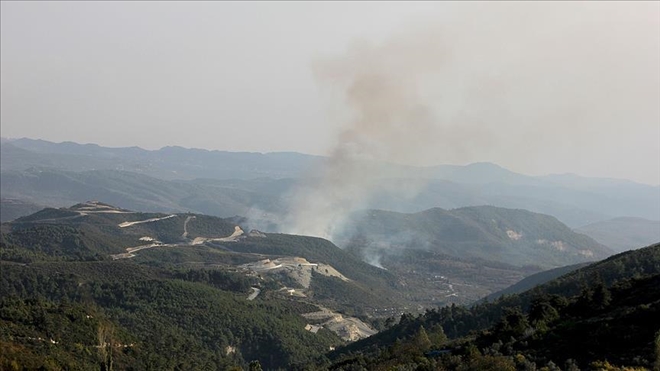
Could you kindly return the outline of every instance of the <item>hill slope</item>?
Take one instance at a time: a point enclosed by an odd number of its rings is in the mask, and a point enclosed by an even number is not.
[[[440,367],[452,370],[475,369],[522,369],[551,364],[575,368],[600,365],[607,367],[605,359],[618,365],[652,367],[660,358],[660,348],[656,347],[660,340],[660,244],[620,254],[579,269],[520,294],[509,295],[491,303],[480,304],[471,308],[452,306],[430,311],[419,317],[403,316],[399,324],[372,337],[350,345],[333,354],[335,369],[347,369],[356,364],[366,365],[372,368],[400,366],[415,367]],[[423,354],[428,349],[444,349],[439,351]]]
[[[319,302],[348,313],[361,315],[374,314],[377,308],[398,307],[403,300],[397,290],[396,277],[390,273],[362,262],[359,258],[322,239],[302,236],[249,232],[242,217],[226,219],[197,214],[171,214],[135,212],[94,201],[59,209],[48,208],[31,215],[2,225],[0,259],[23,263],[46,261],[100,261],[130,259],[152,266],[205,267],[246,270],[281,282],[296,289],[304,296],[314,298],[316,294],[327,292]],[[336,295],[327,295],[328,290],[335,291]],[[333,280],[324,277],[329,276],[341,277]],[[275,263],[258,263],[269,260]]]
[[[527,277],[515,284],[502,290],[498,291],[487,296],[484,300],[487,301],[493,301],[503,296],[521,293],[565,275],[573,271],[587,266],[590,263],[578,263],[580,264],[571,265],[552,269],[534,274]]]
[[[384,175],[379,189],[375,190],[375,198],[365,207],[403,212],[418,212],[431,207],[453,208],[480,205],[491,205],[510,208],[519,208],[552,215],[568,225],[575,227],[619,216],[633,216],[660,221],[660,187],[644,185],[622,180],[587,178],[571,175],[533,177],[515,173],[494,164],[479,163],[462,166],[443,165],[434,167],[422,168],[373,162],[370,167],[379,167]],[[136,148],[109,148],[91,144],[83,145],[71,142],[55,143],[40,140],[21,139],[9,141],[4,140],[0,148],[0,163],[2,170],[2,178],[15,177],[17,173],[33,174],[35,169],[71,177],[71,173],[120,171],[165,181],[158,187],[151,187],[155,182],[147,181],[146,188],[160,193],[160,186],[171,189],[176,184],[165,184],[174,181],[204,179],[224,180],[235,179],[243,180],[238,195],[225,188],[224,201],[217,193],[209,199],[192,195],[192,202],[186,202],[180,197],[169,199],[170,203],[179,205],[184,210],[223,216],[222,207],[232,208],[236,201],[245,208],[279,212],[269,220],[275,221],[284,214],[282,209],[262,205],[258,194],[244,192],[253,180],[262,185],[265,177],[276,183],[280,179],[301,180],[311,175],[309,170],[324,165],[326,158],[295,153],[240,153],[168,147],[153,151]],[[133,194],[132,183],[105,182],[110,193],[97,189],[83,198],[62,198],[62,189],[46,181],[38,193],[29,191],[37,185],[29,183],[24,194],[21,183],[3,182],[1,189],[3,197],[11,197],[43,205],[63,206],[89,199],[104,199],[119,205],[123,200],[116,195],[134,195],[136,204],[122,206],[145,210],[163,210],[167,205],[161,201]],[[277,201],[286,205],[287,191],[276,187],[281,191],[275,194]],[[415,192],[392,192],[392,190],[409,190],[411,184],[415,184]],[[214,206],[207,209],[198,208],[207,203]],[[47,202],[60,199],[59,203]]]
[[[396,276],[369,265],[326,240],[308,237],[242,231],[243,218],[224,219],[198,214],[139,213],[94,201],[59,209],[49,208],[0,226],[0,252],[2,300],[0,304],[0,341],[4,351],[0,356],[0,367],[9,369],[14,361],[29,368],[48,367],[98,370],[99,364],[112,361],[118,369],[128,367],[165,369],[246,366],[249,361],[258,360],[266,369],[287,368],[321,355],[328,349],[377,332],[369,325],[381,309],[401,306],[404,299],[396,289]],[[121,344],[121,351],[112,351],[105,344]],[[106,340],[98,340],[101,332]]]
[[[527,211],[484,206],[445,210],[436,208],[413,214],[406,214],[373,210],[357,214],[348,224],[345,233],[348,239],[347,246],[365,256],[367,260],[375,260],[398,255],[403,251],[411,249],[444,254],[463,259],[482,259],[520,266],[536,264],[547,268],[601,259],[611,254],[611,250],[586,236],[575,233],[556,219],[552,217]]]
[[[658,242],[660,242],[660,221],[654,221],[640,218],[624,217],[620,217],[583,226],[575,229],[578,232],[590,236],[595,240],[610,247],[616,251],[620,252]]]
[[[44,206],[25,201],[5,198],[0,198],[0,223],[10,221],[18,218],[24,216],[31,214],[44,208]]]

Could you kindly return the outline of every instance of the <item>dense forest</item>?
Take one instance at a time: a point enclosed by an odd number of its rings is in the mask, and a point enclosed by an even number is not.
[[[223,219],[191,214],[172,215],[136,213],[97,203],[77,205],[68,209],[48,209],[0,226],[0,369],[161,370],[217,369],[456,370],[616,369],[620,367],[657,368],[660,343],[660,244],[622,253],[599,262],[552,271],[529,278],[531,289],[512,288],[493,300],[485,299],[468,306],[454,304],[421,309],[405,307],[406,299],[416,292],[415,281],[367,264],[356,255],[320,238],[256,232],[227,239],[244,220],[240,218]],[[270,274],[245,269],[244,263],[301,257],[300,263],[321,262],[343,274],[341,278],[311,269],[307,287],[295,278],[304,271],[300,266]],[[353,343],[322,325],[323,321],[302,316],[317,312],[328,313],[329,317],[353,316],[381,332]],[[155,244],[128,259],[117,259],[127,246]],[[504,263],[490,263],[479,269],[507,269]],[[458,269],[474,269],[467,265],[457,265]],[[292,290],[301,293],[295,296],[285,294]]]
[[[206,369],[248,365],[249,361],[258,360],[263,367],[273,369],[309,361],[343,342],[324,328],[315,334],[305,331],[305,320],[298,314],[317,310],[314,306],[294,301],[279,299],[246,301],[245,297],[254,281],[241,275],[213,270],[166,270],[145,268],[131,263],[98,263],[39,264],[35,267],[3,263],[0,283],[3,294],[0,305],[1,339],[3,351],[0,356],[2,369],[10,369],[17,365],[32,369],[99,369],[100,365],[112,363],[115,369]]]
[[[389,369],[412,370],[534,370],[538,368],[548,370],[577,370],[581,369],[616,370],[623,366],[657,370],[660,366],[660,243],[635,251],[624,253],[575,271],[520,294],[504,296],[494,301],[467,307],[453,305],[432,310],[420,316],[403,315],[398,324],[370,338],[349,345],[331,354],[332,363],[325,364],[321,367],[339,370],[385,370]]]

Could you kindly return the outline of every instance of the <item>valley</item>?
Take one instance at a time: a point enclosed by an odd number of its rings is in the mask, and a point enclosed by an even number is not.
[[[652,1],[108,1],[0,1],[0,371],[660,371],[660,0]]]
[[[304,167],[323,162],[324,158],[307,159],[288,169],[289,156],[249,156],[262,170],[241,173],[241,179],[177,179],[160,170],[146,174],[120,169],[26,168],[5,158],[1,181],[3,214],[12,218],[0,226],[0,263],[4,274],[2,286],[10,295],[1,308],[21,308],[23,314],[49,307],[45,322],[33,328],[14,315],[0,317],[11,329],[0,343],[23,347],[6,354],[27,364],[42,364],[46,356],[56,356],[58,364],[79,365],[69,355],[97,363],[94,332],[109,326],[119,331],[107,338],[118,344],[132,344],[114,356],[118,365],[139,364],[147,368],[155,348],[176,354],[194,354],[195,359],[220,365],[247,365],[248,360],[257,361],[266,369],[325,369],[337,361],[350,365],[352,349],[359,349],[371,363],[372,350],[388,348],[392,335],[406,343],[417,336],[422,325],[439,355],[450,351],[442,347],[473,340],[475,331],[493,326],[509,309],[520,306],[524,311],[541,289],[580,302],[575,286],[546,282],[571,282],[569,277],[623,249],[639,247],[655,239],[656,222],[638,217],[609,220],[613,199],[606,189],[616,184],[619,202],[655,204],[654,188],[595,179],[587,189],[583,180],[563,177],[526,177],[489,164],[429,169],[399,168],[396,173],[411,178],[383,178],[382,189],[374,189],[373,197],[334,225],[332,240],[287,233],[291,203],[303,189]],[[70,322],[71,310],[100,319],[91,323]],[[273,165],[286,178],[253,177]],[[78,331],[79,342],[72,344],[60,329],[68,326]],[[415,194],[403,199],[389,191],[407,187],[416,188]],[[413,353],[435,363],[435,357],[406,350],[396,356],[397,363]],[[34,339],[49,339],[51,349],[34,348]],[[69,151],[59,144],[47,144],[39,151]],[[183,340],[190,345],[164,344],[160,339],[169,337]],[[525,356],[541,365],[548,358],[527,352]],[[478,346],[506,358],[488,344],[487,336]],[[163,358],[158,358],[159,369],[175,368]],[[577,198],[589,199],[587,209],[572,201]],[[611,271],[598,271],[609,286]],[[643,272],[657,272],[653,259]],[[80,158],[80,166],[94,158],[92,154]],[[617,274],[631,262],[616,263]],[[187,157],[191,152],[177,148],[178,156]],[[638,207],[638,216],[655,217]],[[545,196],[550,188],[555,195],[551,203]],[[74,202],[87,196],[101,201]],[[25,151],[35,151],[28,140],[24,142]],[[25,157],[31,162],[45,153]],[[4,151],[17,151],[3,143]],[[454,350],[465,362],[470,358]],[[60,156],[50,152],[51,162]],[[243,155],[234,157],[240,166]],[[437,178],[419,179],[420,174]],[[623,363],[637,363],[624,357]],[[206,153],[212,159],[220,154]]]
[[[177,345],[166,345],[155,339],[174,329],[155,327],[155,322],[183,324],[175,337],[187,340],[194,348],[194,357],[228,365],[255,359],[268,369],[308,366],[324,369],[334,363],[351,364],[356,350],[374,364],[381,362],[373,357],[398,337],[403,343],[395,362],[407,362],[409,355],[436,349],[446,349],[465,360],[473,359],[459,350],[464,341],[478,341],[478,347],[489,347],[490,335],[469,336],[470,332],[496,325],[499,318],[518,306],[527,311],[543,295],[550,295],[553,306],[564,305],[558,295],[581,304],[580,289],[584,284],[611,287],[614,303],[619,303],[621,295],[631,295],[625,283],[632,277],[647,277],[652,280],[660,273],[658,245],[614,256],[596,263],[584,263],[542,272],[539,266],[523,266],[466,255],[465,259],[451,255],[454,251],[433,249],[433,244],[402,250],[400,245],[386,246],[397,253],[382,254],[379,267],[367,264],[359,257],[359,239],[351,239],[351,246],[342,250],[324,239],[254,231],[244,232],[242,218],[225,219],[198,214],[160,214],[136,212],[93,201],[62,209],[47,209],[1,226],[2,288],[11,295],[2,299],[0,308],[22,308],[28,313],[47,307],[49,321],[30,328],[16,315],[0,311],[0,322],[12,327],[0,339],[3,344],[19,344],[30,352],[11,350],[5,357],[19,357],[27,365],[48,354],[64,362],[68,353],[92,360],[94,352],[79,353],[85,349],[95,349],[88,329],[103,328],[108,322],[122,331],[110,336],[116,344],[131,344],[114,355],[117,365],[147,364],[146,353],[132,353],[129,349],[170,349],[169,352],[189,352]],[[509,224],[499,228],[506,243],[531,242],[524,246],[538,246],[529,222],[539,217],[524,216],[528,227],[517,226],[511,210],[487,210],[480,217],[490,218],[497,213],[505,213]],[[522,347],[526,359],[541,364],[561,356],[554,347],[547,356]],[[368,229],[372,238],[388,223],[372,210]],[[208,342],[188,337],[194,332],[217,341],[224,355],[211,355]],[[432,344],[410,349],[407,344],[415,339],[421,326]],[[607,344],[610,354],[622,354],[617,360],[626,364],[648,364],[647,358],[629,358]],[[571,235],[561,228],[566,252],[581,245]],[[48,323],[57,323],[77,331],[78,343]],[[268,353],[291,357],[291,348],[299,352],[296,358],[268,359],[258,349],[271,347]],[[505,296],[494,296],[471,307],[462,307],[508,286]],[[32,347],[36,338],[49,339],[49,350]],[[72,311],[84,313],[85,321],[69,323]],[[259,332],[246,332],[245,323],[261,323]],[[29,298],[35,290],[43,295],[35,308]],[[562,316],[574,316],[572,306],[559,308]],[[270,346],[273,336],[291,343]],[[447,358],[426,358],[430,362],[452,362]],[[652,311],[656,310],[655,299],[645,299]],[[632,342],[629,349],[641,349],[646,345]],[[574,354],[580,364],[589,358]],[[513,284],[527,276],[530,283]],[[162,358],[159,367],[172,367]],[[420,221],[399,226],[426,225]],[[481,209],[459,211],[471,215]],[[637,323],[624,316],[621,323]],[[508,353],[497,353],[503,363]],[[437,237],[457,238],[445,232]],[[71,304],[57,304],[66,297]],[[583,254],[567,255],[579,260]],[[387,218],[410,217],[391,214]],[[230,335],[243,332],[243,338]],[[226,323],[223,331],[216,324]],[[646,295],[654,295],[647,286]]]
[[[153,151],[136,148],[114,148],[67,143],[55,143],[24,138],[2,143],[0,157],[2,173],[0,184],[5,209],[12,212],[12,219],[36,211],[32,205],[66,207],[85,200],[99,200],[131,210],[166,212],[188,212],[225,217],[240,215],[251,218],[255,224],[253,228],[269,232],[277,231],[281,222],[289,213],[293,194],[302,192],[314,169],[327,165],[329,158],[295,153],[238,153],[169,147]],[[490,163],[476,163],[464,166],[406,167],[376,161],[368,165],[378,176],[379,182],[361,208],[413,213],[436,207],[447,209],[485,205],[525,210],[551,215],[573,229],[618,217],[634,217],[660,221],[660,194],[658,186],[650,186],[622,180],[581,177],[569,174],[539,177],[526,176]]]

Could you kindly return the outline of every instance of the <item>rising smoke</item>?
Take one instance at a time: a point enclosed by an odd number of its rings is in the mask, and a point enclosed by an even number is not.
[[[321,86],[340,91],[346,107],[351,114],[324,166],[315,169],[294,194],[286,232],[333,238],[343,231],[353,211],[369,207],[375,193],[382,191],[387,179],[409,177],[405,168],[383,164],[437,164],[524,156],[531,161],[543,162],[539,158],[556,158],[576,151],[571,138],[605,137],[626,117],[643,120],[658,114],[642,110],[655,105],[650,101],[658,97],[658,73],[648,76],[633,69],[622,70],[623,66],[642,66],[658,61],[658,55],[634,47],[635,38],[641,34],[629,25],[641,22],[654,29],[657,6],[651,6],[650,13],[640,10],[621,12],[616,6],[577,4],[569,10],[552,5],[512,4],[483,5],[471,6],[439,26],[415,27],[380,44],[356,41],[341,57],[324,59],[314,63],[314,72]],[[410,196],[424,186],[423,179],[405,187]],[[541,148],[533,145],[539,135],[553,145]],[[472,154],[477,147],[481,159],[474,159]],[[403,189],[389,188],[397,196]]]
[[[421,156],[434,141],[436,129],[433,115],[419,97],[419,84],[424,77],[440,69],[444,60],[443,49],[437,41],[426,38],[420,38],[413,41],[406,39],[396,39],[382,46],[375,46],[364,43],[357,43],[352,46],[345,57],[319,62],[315,65],[315,73],[319,80],[342,88],[345,92],[346,105],[355,113],[348,127],[340,133],[327,163],[300,189],[293,206],[293,212],[290,224],[293,232],[329,238],[342,229],[345,218],[351,211],[368,206],[370,197],[383,179],[396,176],[399,168],[387,165],[383,162],[405,162]]]

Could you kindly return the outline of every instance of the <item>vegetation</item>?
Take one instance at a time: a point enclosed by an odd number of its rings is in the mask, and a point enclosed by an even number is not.
[[[530,370],[538,367],[576,369],[619,369],[612,365],[640,367],[651,370],[657,363],[657,339],[660,323],[660,245],[654,245],[635,251],[622,254],[573,272],[524,293],[503,297],[492,303],[483,303],[470,308],[451,306],[428,311],[419,317],[404,314],[398,324],[370,338],[349,345],[335,352],[332,363],[321,366],[339,370],[371,369],[376,370],[397,367],[401,369],[491,369]],[[419,343],[420,328],[433,334],[441,332],[453,340],[448,344],[442,339],[426,347],[414,346]]]
[[[0,304],[0,342],[7,346],[0,356],[2,368],[11,369],[12,364],[33,368],[62,369],[98,369],[102,363],[107,370],[111,361],[116,369],[203,369],[210,365],[245,366],[255,359],[268,370],[309,361],[342,342],[326,329],[314,335],[304,329],[306,322],[298,314],[317,310],[315,306],[273,298],[266,301],[246,301],[247,291],[255,281],[244,276],[212,270],[161,270],[128,263],[40,263],[37,267],[3,264],[0,286],[4,295]],[[105,270],[96,270],[99,264],[104,265]],[[68,269],[68,273],[61,273],[63,267]]]
[[[517,266],[538,265],[546,269],[555,267],[601,259],[610,255],[611,250],[586,236],[576,233],[553,217],[524,210],[507,209],[489,206],[480,206],[446,210],[435,208],[412,214],[406,214],[386,211],[372,210],[359,213],[353,218],[346,232],[348,247],[364,255],[397,256],[402,250],[427,251],[463,259],[477,259],[488,260]]]
[[[224,219],[192,214],[125,213],[80,213],[84,205],[68,209],[50,209],[0,226],[0,369],[161,370],[190,369],[323,369],[352,370],[369,369],[530,370],[540,367],[570,369],[614,369],[619,366],[658,367],[660,358],[660,244],[624,253],[587,266],[567,268],[559,278],[556,271],[532,278],[537,287],[467,307],[454,304],[426,310],[420,317],[404,306],[422,292],[414,286],[435,283],[416,279],[417,273],[444,264],[446,274],[478,275],[484,279],[499,279],[515,269],[505,263],[477,259],[468,261],[430,251],[400,254],[400,266],[409,271],[408,275],[367,265],[352,251],[343,250],[323,239],[270,233],[229,242],[188,245],[195,237],[226,237],[246,221],[240,218]],[[305,298],[282,295],[280,277],[244,271],[236,265],[261,259],[293,256],[331,265],[350,280],[346,281],[314,272]],[[350,345],[323,327],[316,334],[304,329],[309,322],[300,314],[319,311],[317,304],[368,321],[382,332]],[[172,244],[138,251],[135,258],[114,260],[110,256],[149,242],[145,237]],[[120,227],[123,222],[143,221],[154,218],[160,220]],[[262,291],[255,300],[246,299],[254,287]]]

